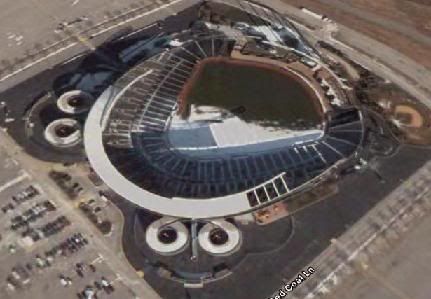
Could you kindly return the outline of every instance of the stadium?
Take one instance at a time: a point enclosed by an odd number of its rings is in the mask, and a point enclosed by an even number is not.
[[[28,14],[25,20],[38,25],[22,36],[8,36],[10,44],[4,45],[0,110],[0,125],[5,143],[0,150],[3,160],[2,195],[5,233],[11,257],[4,266],[0,297],[57,297],[110,296],[101,286],[105,277],[116,289],[115,298],[237,299],[264,298],[348,298],[359,281],[350,266],[354,262],[371,264],[385,254],[426,214],[431,135],[430,114],[425,97],[422,65],[411,62],[399,46],[392,48],[367,34],[382,25],[364,18],[362,30],[354,13],[360,6],[345,11],[346,4],[321,5],[291,1],[235,0],[130,0],[103,5],[83,0],[65,9],[65,4],[47,0],[45,14]],[[43,276],[33,276],[30,284],[17,278],[15,269],[25,269],[31,275],[33,265],[44,272]],[[24,26],[12,17],[4,20],[17,32]],[[327,15],[319,14],[334,7],[340,8]],[[51,7],[54,18],[45,18]],[[389,260],[375,265],[383,269]],[[52,267],[40,266],[39,259]],[[71,16],[59,24],[59,18]],[[47,202],[51,208],[41,211]]]
[[[310,46],[287,20],[273,11],[244,1],[248,5],[242,8],[257,20],[253,23],[238,22],[232,26],[217,25],[199,21],[191,29],[171,34],[168,39],[168,47],[159,53],[139,62],[102,93],[92,108],[85,125],[84,136],[85,150],[92,168],[113,191],[140,207],[158,214],[189,219],[210,219],[245,214],[265,207],[311,188],[338,167],[355,156],[363,141],[364,129],[363,114],[349,99],[345,92],[345,82],[322,62],[317,52]]]

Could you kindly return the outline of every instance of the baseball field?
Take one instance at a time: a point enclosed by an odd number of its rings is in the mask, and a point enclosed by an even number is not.
[[[213,106],[221,108],[234,114],[246,122],[252,122],[262,126],[298,129],[314,128],[322,121],[316,97],[306,84],[295,75],[286,70],[277,67],[256,63],[223,58],[212,58],[202,62],[196,68],[192,77],[181,95],[182,108],[181,112],[186,118],[190,105],[203,106]]]

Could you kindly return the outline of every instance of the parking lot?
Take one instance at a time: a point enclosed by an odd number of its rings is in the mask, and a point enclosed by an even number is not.
[[[5,90],[40,72],[79,55],[123,34],[139,31],[144,27],[150,26],[158,20],[176,13],[199,0],[129,0],[121,1],[117,0],[106,3],[99,0],[95,1],[82,0],[58,1],[28,1],[20,0],[12,3],[0,3],[0,40],[4,43],[0,43],[0,81],[5,83],[0,90]]]
[[[70,0],[64,1],[35,1],[19,0],[12,3],[7,1],[0,3],[0,12],[2,29],[0,39],[3,45],[1,49],[0,59],[6,59],[13,63],[13,58],[23,56],[27,50],[33,51],[50,45],[67,36],[65,32],[60,29],[59,25],[64,22],[72,24],[77,27],[90,24],[96,24],[114,15],[131,9],[132,4],[139,5],[148,5],[155,2],[150,0],[141,1],[138,3],[134,0],[118,0],[110,1],[108,5],[103,1],[98,0],[94,1],[83,0],[79,1]]]
[[[2,267],[0,274],[0,298],[30,298],[34,299],[41,298],[135,298],[136,296],[130,288],[123,283],[126,280],[114,271],[107,258],[102,254],[94,241],[94,236],[85,231],[79,221],[74,221],[69,209],[63,207],[46,192],[40,182],[26,171],[22,169],[19,163],[0,146],[0,260]],[[105,217],[109,214],[101,205],[104,201],[99,198],[90,203],[95,207],[99,207],[98,212]],[[90,187],[81,182],[87,190]]]

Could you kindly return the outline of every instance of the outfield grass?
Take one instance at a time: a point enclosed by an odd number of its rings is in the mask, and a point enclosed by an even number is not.
[[[185,96],[186,105],[197,105],[214,106],[229,110],[245,121],[257,123],[264,126],[286,127],[296,129],[303,127],[315,127],[322,122],[319,110],[316,104],[316,97],[297,78],[283,70],[273,69],[235,61],[225,60],[221,61],[207,61],[201,65],[189,90]]]

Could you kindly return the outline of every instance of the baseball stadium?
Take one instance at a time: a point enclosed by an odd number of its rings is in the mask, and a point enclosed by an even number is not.
[[[191,219],[215,218],[243,214],[267,206],[313,186],[315,182],[321,181],[328,172],[353,156],[361,145],[364,130],[361,112],[350,103],[343,90],[344,83],[320,61],[319,55],[310,47],[293,26],[275,12],[250,3],[247,11],[257,17],[256,10],[260,10],[258,23],[253,26],[242,22],[229,26],[200,23],[193,29],[172,34],[169,38],[169,46],[162,52],[138,63],[102,93],[91,110],[85,126],[84,142],[90,165],[112,190],[140,207],[158,214]]]
[[[420,147],[430,143],[429,110],[414,100],[395,83],[340,50],[327,32],[316,26],[317,38],[297,19],[273,3],[249,0],[164,0],[146,7],[139,19],[132,10],[133,28],[125,23],[107,35],[103,39],[83,33],[95,47],[87,50],[66,60],[2,94],[0,125],[31,156],[41,161],[34,172],[45,171],[49,190],[59,190],[71,212],[84,219],[83,226],[94,238],[103,233],[103,241],[93,243],[107,259],[103,242],[113,249],[112,255],[163,298],[208,299],[276,298],[273,292],[309,267],[317,269],[315,277],[295,290],[294,298],[318,298],[321,278],[332,270],[332,260],[322,263],[319,258],[328,252],[338,260],[340,255],[335,242],[348,231],[355,231],[354,246],[345,247],[352,251],[363,243],[362,230],[354,230],[356,223],[390,194],[430,157],[429,149]],[[380,215],[367,224],[375,231],[381,228],[380,218],[393,219]],[[331,29],[336,24],[323,16],[317,21]],[[392,210],[404,209],[405,201],[399,201]],[[114,262],[113,271],[128,281]]]

